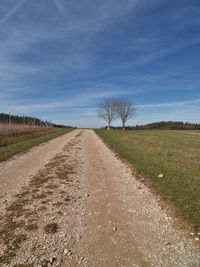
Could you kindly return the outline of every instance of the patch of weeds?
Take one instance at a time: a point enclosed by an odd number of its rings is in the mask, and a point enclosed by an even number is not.
[[[14,267],[34,267],[34,264],[30,263],[32,264],[15,264]]]
[[[42,267],[48,267],[49,261],[45,259],[46,260],[44,260],[40,263]]]
[[[29,231],[34,231],[38,229],[38,225],[36,223],[34,224],[30,224],[25,227],[26,230]]]
[[[32,210],[34,211],[30,211],[26,212],[25,217],[27,218],[33,216],[35,217],[37,214],[36,210]]]
[[[20,235],[14,235],[12,241],[12,242],[7,243],[7,248],[3,256],[1,257],[0,258],[0,262],[2,263],[9,264],[13,257],[14,258],[16,256],[16,252],[20,247],[21,243],[25,240],[26,240],[26,235],[22,234],[18,234]]]
[[[33,186],[37,188],[44,184],[45,183],[49,180],[49,177],[45,177],[35,176],[37,177],[33,177],[35,178],[31,180],[30,185],[31,186]]]
[[[34,253],[36,251],[37,247],[35,246],[34,245],[31,249],[32,252]]]
[[[60,202],[57,202],[52,204],[55,206],[60,206],[64,203]]]
[[[31,224],[33,223],[38,219],[34,217],[35,218],[32,218],[28,219],[28,223]]]
[[[49,170],[55,169],[58,165],[59,167],[59,161],[56,161],[55,157],[52,161],[45,165],[46,169]]]
[[[24,221],[15,222],[12,217],[7,217],[5,223],[3,227],[0,231],[0,233],[1,237],[5,244],[8,244],[9,242],[15,235],[14,233],[17,228],[20,228],[24,226]]]
[[[49,234],[53,234],[57,232],[58,227],[57,223],[50,223],[52,224],[48,224],[44,227],[44,231]]]
[[[43,193],[36,195],[32,196],[33,199],[42,199],[47,197],[48,196],[44,193]]]
[[[42,206],[37,210],[39,211],[43,211],[47,209],[47,207],[46,206]]]
[[[56,168],[56,173],[61,172],[65,170],[64,166],[58,166],[60,167]]]
[[[22,211],[24,207],[24,203],[23,203],[20,201],[16,201],[12,203],[7,209],[7,211],[19,212]]]
[[[17,249],[19,248],[21,243],[26,240],[26,235],[24,234],[18,234],[20,235],[16,235],[14,240],[11,245],[12,248],[16,250]]]
[[[53,191],[52,191],[48,190],[50,191],[45,191],[45,194],[48,195],[52,195],[53,193]]]
[[[48,185],[44,188],[50,189],[54,189],[58,187],[58,185],[54,184],[50,184]]]
[[[25,196],[31,193],[30,192],[29,190],[24,190],[26,191],[23,191],[20,193],[16,195],[16,196],[20,198]]]
[[[3,256],[0,256],[0,262],[2,263],[9,264],[12,258],[14,258],[16,255],[16,253],[8,250],[6,250]]]
[[[36,193],[40,191],[38,188],[34,188],[33,190],[32,188],[32,193]]]
[[[66,197],[64,200],[66,201],[64,202],[68,202],[72,200],[71,199],[70,197]]]
[[[58,179],[63,180],[72,181],[72,178],[68,176],[71,174],[72,174],[76,173],[71,170],[66,170],[64,171],[56,172],[57,178],[60,178]]]
[[[68,179],[68,174],[70,174],[70,172],[66,171],[59,171],[61,172],[56,172],[57,177],[62,180],[63,179]]]

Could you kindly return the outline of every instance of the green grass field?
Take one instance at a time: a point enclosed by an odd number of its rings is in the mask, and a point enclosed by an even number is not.
[[[0,135],[0,161],[3,161],[16,154],[27,150],[33,147],[34,146],[60,136],[72,130],[71,128],[51,128],[48,130],[42,130],[24,133],[16,134]]]
[[[126,131],[116,130],[112,131],[100,130],[96,130],[96,133],[112,148],[122,157],[129,161],[136,169],[141,174],[152,180],[152,186],[158,190],[176,205],[178,213],[198,230],[200,230],[200,131],[150,131],[151,130],[145,131],[140,130],[136,131]],[[158,178],[158,174],[164,174],[164,178]]]

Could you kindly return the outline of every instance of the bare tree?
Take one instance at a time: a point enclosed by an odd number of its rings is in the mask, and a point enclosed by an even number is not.
[[[127,121],[128,120],[134,117],[136,112],[136,107],[131,101],[124,99],[117,99],[116,102],[116,110],[120,119],[121,119],[122,123],[123,130],[125,130],[125,124]]]
[[[110,125],[113,120],[117,117],[116,106],[116,100],[113,98],[104,98],[100,104],[99,104],[97,112],[98,117],[103,118],[108,124],[108,128],[106,129],[110,130]]]

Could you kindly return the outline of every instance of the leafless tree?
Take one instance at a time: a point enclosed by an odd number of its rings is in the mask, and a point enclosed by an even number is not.
[[[97,112],[98,117],[103,118],[108,124],[108,128],[106,129],[110,130],[110,125],[113,120],[117,117],[116,106],[116,100],[113,98],[104,98],[100,104],[99,104]]]
[[[125,124],[127,121],[128,120],[134,117],[136,112],[136,107],[131,101],[124,99],[117,99],[116,102],[116,110],[118,115],[122,122],[122,126],[124,131],[125,129]]]

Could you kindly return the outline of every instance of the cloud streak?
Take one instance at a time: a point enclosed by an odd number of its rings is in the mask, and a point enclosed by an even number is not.
[[[2,19],[0,19],[0,25],[1,25],[5,22],[6,22],[9,17],[11,17],[23,4],[28,0],[22,0],[18,2]]]
[[[183,101],[168,103],[152,104],[137,105],[137,106],[139,109],[154,108],[175,108],[182,107],[187,105],[200,104],[200,99],[196,99],[196,100],[187,101]]]

